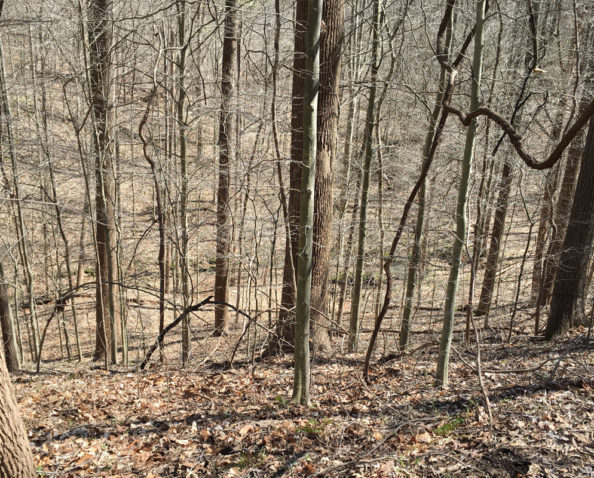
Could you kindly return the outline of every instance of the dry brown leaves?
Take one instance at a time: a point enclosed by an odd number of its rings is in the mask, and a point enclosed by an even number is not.
[[[412,357],[406,357],[374,369],[373,383],[368,387],[360,379],[359,355],[343,356],[314,363],[313,409],[288,405],[293,375],[290,357],[264,361],[254,369],[181,371],[163,368],[141,373],[125,371],[88,371],[88,364],[73,372],[16,378],[17,393],[40,471],[52,476],[188,477],[199,476],[380,476],[592,476],[594,472],[594,450],[593,353],[578,346],[577,336],[571,336],[552,353],[551,345],[526,342],[512,346],[497,343],[483,348],[485,370],[530,368],[550,357],[556,358],[535,373],[497,374],[487,372],[485,379],[493,402],[495,421],[490,424],[484,411],[474,372],[458,360],[452,364],[451,388],[440,391],[432,387],[435,350],[428,349]],[[473,360],[473,348],[459,350],[470,364]]]

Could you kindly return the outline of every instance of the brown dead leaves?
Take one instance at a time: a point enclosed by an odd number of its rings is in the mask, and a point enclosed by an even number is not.
[[[143,373],[87,371],[57,375],[36,376],[16,383],[19,400],[40,470],[60,476],[319,476],[444,476],[486,476],[490,473],[560,476],[594,472],[594,402],[592,398],[593,357],[578,351],[563,358],[564,366],[550,379],[554,364],[535,374],[492,374],[484,378],[489,382],[496,419],[492,425],[487,422],[474,374],[460,364],[453,368],[450,390],[437,390],[432,387],[434,353],[400,359],[387,365],[399,373],[387,373],[378,368],[375,382],[368,387],[360,379],[360,370],[351,362],[331,361],[314,367],[313,408],[307,409],[288,404],[293,379],[290,359],[275,359],[258,365],[253,374],[246,370],[186,372],[156,368]],[[500,369],[504,357],[506,367],[526,368],[543,360],[539,345],[526,344],[525,351],[512,357],[503,356],[514,352],[505,345],[485,349],[485,369]]]

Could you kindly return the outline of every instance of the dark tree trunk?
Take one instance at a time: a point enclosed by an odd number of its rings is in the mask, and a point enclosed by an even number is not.
[[[499,260],[501,241],[503,234],[509,200],[509,196],[512,179],[510,158],[506,157],[502,172],[499,192],[491,235],[491,240],[487,260],[485,267],[485,271],[479,304],[476,311],[476,315],[487,315],[486,323],[488,323],[488,315],[491,305],[493,292]]]
[[[563,244],[552,295],[550,312],[546,329],[545,336],[549,339],[570,327],[579,324],[582,320],[582,304],[580,299],[586,294],[585,286],[588,279],[588,268],[594,240],[594,121],[591,118],[585,146],[582,153],[580,170],[567,230]]]
[[[535,305],[538,298],[543,271],[543,261],[544,253],[551,224],[551,217],[554,206],[554,195],[559,183],[560,169],[558,162],[551,170],[546,173],[544,180],[539,222],[536,243],[534,265],[532,278],[531,300]],[[557,117],[551,136],[551,144],[553,145],[557,143],[562,133],[564,112],[566,106],[563,101],[559,106]]]
[[[551,239],[543,264],[542,281],[540,288],[540,295],[538,302],[541,306],[549,302],[559,262],[559,258],[568,224],[576,182],[580,166],[580,155],[582,150],[584,133],[580,132],[570,145],[567,157],[565,169],[559,193],[558,201],[554,210]],[[585,97],[581,102],[580,112],[588,104]]]
[[[318,119],[316,182],[314,200],[314,223],[312,287],[311,294],[311,317],[314,335],[314,345],[317,350],[327,351],[330,346],[327,294],[332,241],[333,209],[333,179],[337,142],[337,133],[339,109],[339,88],[341,54],[344,32],[344,0],[326,0],[323,5],[322,20],[326,26],[321,35],[320,64],[320,86],[318,102]]]
[[[226,14],[222,64],[221,103],[221,108],[219,124],[219,179],[217,195],[217,235],[215,289],[215,302],[228,302],[229,257],[231,236],[229,193],[230,177],[230,162],[233,156],[234,121],[231,112],[233,97],[233,84],[236,59],[237,36],[237,0],[227,0],[225,8]],[[226,332],[228,311],[225,306],[215,305],[215,335],[220,336]]]
[[[93,138],[95,161],[96,191],[96,230],[97,252],[96,277],[97,282],[96,295],[96,343],[93,358],[97,360],[104,356],[110,356],[115,363],[115,316],[113,289],[113,282],[115,266],[115,185],[109,133],[109,110],[111,55],[111,27],[110,22],[111,0],[90,0],[89,5],[89,50],[90,72],[89,72],[94,133]]]
[[[281,302],[281,308],[278,319],[276,344],[273,348],[277,351],[286,350],[294,343],[294,336],[295,316],[294,312],[295,302],[295,272],[297,270],[298,230],[299,222],[301,175],[301,159],[303,140],[303,106],[304,78],[302,74],[305,68],[305,27],[307,19],[307,0],[297,0],[295,10],[296,8],[292,92],[291,131],[291,147],[288,216],[291,241],[286,245]]]

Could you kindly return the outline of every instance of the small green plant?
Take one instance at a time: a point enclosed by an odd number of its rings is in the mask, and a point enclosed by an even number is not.
[[[263,446],[254,452],[242,452],[234,466],[241,470],[245,470],[251,468],[256,467],[264,463],[266,456],[266,451]]]
[[[282,409],[284,409],[288,408],[289,404],[289,401],[284,397],[280,396],[276,396],[275,399],[276,402],[278,407]]]
[[[303,432],[310,435],[318,436],[323,434],[325,429],[328,425],[332,423],[332,420],[328,418],[324,418],[320,420],[311,418],[306,424],[302,426],[297,428],[297,431]]]
[[[435,429],[434,433],[437,435],[445,436],[451,433],[464,424],[464,417],[457,416],[443,425]]]

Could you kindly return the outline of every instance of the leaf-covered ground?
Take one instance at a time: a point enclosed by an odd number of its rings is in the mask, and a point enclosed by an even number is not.
[[[594,353],[584,345],[584,330],[579,330],[555,343],[538,342],[527,337],[509,345],[493,341],[482,346],[484,378],[494,417],[490,422],[475,371],[475,348],[458,342],[452,357],[449,389],[434,389],[433,381],[436,347],[432,344],[373,367],[369,386],[361,379],[361,354],[316,358],[313,365],[312,408],[308,409],[289,404],[292,382],[292,361],[290,356],[262,360],[253,366],[239,364],[232,370],[215,364],[182,370],[160,365],[145,372],[90,369],[89,362],[65,369],[34,375],[25,374],[15,378],[16,391],[35,452],[38,469],[50,476],[247,476],[257,477],[306,476],[445,476],[458,477],[559,476],[594,476]]]

